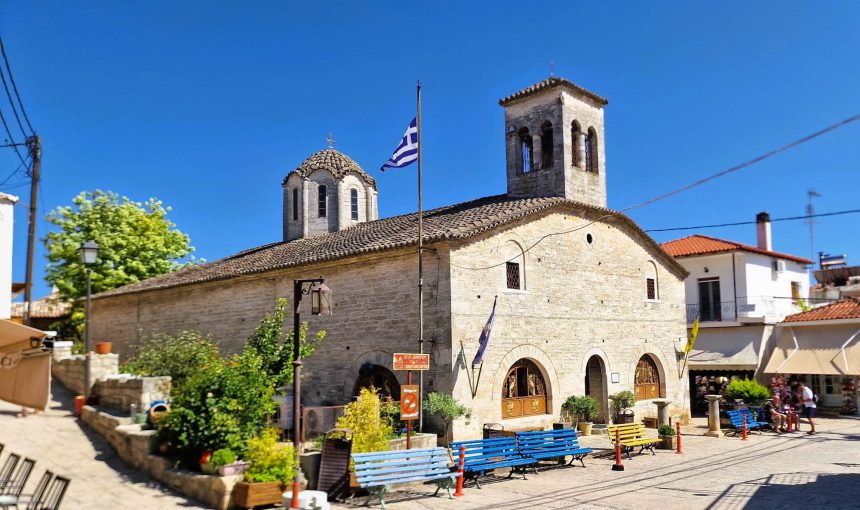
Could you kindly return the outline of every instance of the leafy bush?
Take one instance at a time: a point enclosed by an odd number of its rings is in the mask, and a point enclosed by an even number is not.
[[[210,461],[215,467],[219,467],[227,465],[234,463],[237,459],[237,455],[233,451],[228,448],[224,448],[215,451],[212,455]]]
[[[746,379],[735,379],[728,384],[726,388],[726,393],[729,398],[734,399],[742,399],[746,404],[759,405],[770,398],[770,389],[754,380]]]
[[[352,430],[353,434],[352,453],[358,453],[384,451],[388,450],[388,441],[392,436],[390,419],[381,415],[381,402],[376,388],[362,388],[357,400],[347,405],[344,410],[344,414],[337,420],[336,427]]]
[[[471,414],[471,410],[467,407],[461,404],[451,395],[432,392],[427,395],[423,407],[426,414],[438,416],[445,422],[445,439],[447,442],[450,425],[455,419],[462,417],[470,418]]]
[[[393,435],[399,435],[401,430],[405,427],[404,422],[400,420],[400,403],[389,398],[381,401],[381,415],[384,420],[387,420],[391,423]]]
[[[153,335],[136,347],[136,354],[129,359],[121,368],[121,372],[144,376],[170,376],[174,387],[204,366],[210,364],[219,358],[219,351],[217,346],[213,344],[210,337],[197,332],[189,331],[183,331],[175,335],[159,334]]]
[[[291,444],[278,443],[279,433],[274,429],[264,429],[260,436],[249,439],[247,443],[247,452],[244,459],[250,464],[244,475],[245,480],[249,482],[280,482],[285,485],[289,484],[294,477],[296,466],[295,451]]]
[[[171,412],[159,422],[160,439],[169,443],[173,452],[179,454],[186,465],[198,457],[204,450],[228,448],[241,454],[245,451],[247,440],[258,434],[267,419],[276,409],[272,397],[274,389],[266,373],[262,369],[262,361],[255,351],[247,350],[241,355],[236,355],[229,359],[217,359],[193,373],[173,391]]]
[[[562,409],[566,411],[571,415],[576,417],[577,426],[580,419],[585,422],[591,422],[599,411],[599,404],[597,400],[589,395],[584,396],[570,396],[562,405]]]
[[[287,299],[279,299],[273,312],[266,315],[247,342],[247,347],[255,350],[260,356],[262,360],[262,368],[271,376],[273,385],[277,388],[292,383],[293,377],[292,363],[293,359],[293,333],[291,329],[285,336],[283,328]],[[301,357],[305,358],[310,356],[318,345],[326,336],[325,331],[318,331],[312,339],[307,339],[307,322],[301,324],[299,332]]]
[[[665,424],[658,426],[658,435],[661,436],[674,436],[676,433],[675,429],[671,426],[671,425]]]
[[[623,391],[610,395],[609,398],[613,404],[613,410],[616,422],[622,410],[632,407],[635,403],[635,396],[633,392],[629,391]]]

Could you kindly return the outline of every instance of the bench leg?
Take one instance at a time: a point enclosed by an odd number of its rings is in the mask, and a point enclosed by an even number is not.
[[[453,499],[451,491],[451,487],[452,481],[449,477],[448,479],[438,480],[435,481],[437,488],[434,493],[434,497],[438,496],[439,491],[444,487],[446,489],[449,499]]]
[[[390,491],[389,486],[382,486],[369,489],[370,493],[366,501],[364,506],[369,507],[373,497],[378,497],[381,508],[384,510],[386,509],[384,499],[384,494]]]

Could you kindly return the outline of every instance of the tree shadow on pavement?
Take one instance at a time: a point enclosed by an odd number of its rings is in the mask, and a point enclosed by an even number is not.
[[[752,480],[730,485],[712,504],[708,506],[708,510],[747,509],[751,510],[792,508],[800,504],[805,507],[835,509],[856,509],[860,500],[860,473],[831,474],[793,472],[789,473],[775,473],[765,478]]]

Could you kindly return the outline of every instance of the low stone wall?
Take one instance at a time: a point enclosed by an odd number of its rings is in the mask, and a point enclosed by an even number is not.
[[[426,433],[413,433],[411,439],[411,448],[416,449],[433,448],[437,447],[437,441],[438,437],[436,434]],[[400,438],[389,440],[389,450],[406,450],[406,440],[405,436]]]
[[[100,406],[129,411],[131,403],[136,405],[139,412],[143,412],[147,410],[153,401],[167,400],[170,394],[171,380],[170,376],[158,377],[144,377],[121,374],[114,374],[96,382],[93,387],[93,395],[98,396],[98,402]]]
[[[234,485],[242,479],[243,475],[235,475],[222,477],[183,470],[170,469],[170,460],[150,453],[156,432],[152,430],[142,430],[141,426],[132,424],[130,418],[115,416],[90,406],[84,406],[82,413],[82,420],[108,441],[125,463],[148,474],[153,478],[175,490],[199,501],[217,510],[225,510],[234,508],[231,497]]]
[[[55,352],[52,367],[52,375],[66,387],[80,394],[84,394],[85,364],[85,355],[71,355],[59,357],[59,353]],[[108,354],[102,355],[91,353],[91,379],[94,383],[118,372],[119,358],[117,354]]]

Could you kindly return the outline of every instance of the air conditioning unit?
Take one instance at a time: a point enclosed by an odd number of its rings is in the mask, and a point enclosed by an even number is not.
[[[774,272],[781,273],[786,271],[786,262],[783,260],[773,260],[772,263],[772,269]]]

